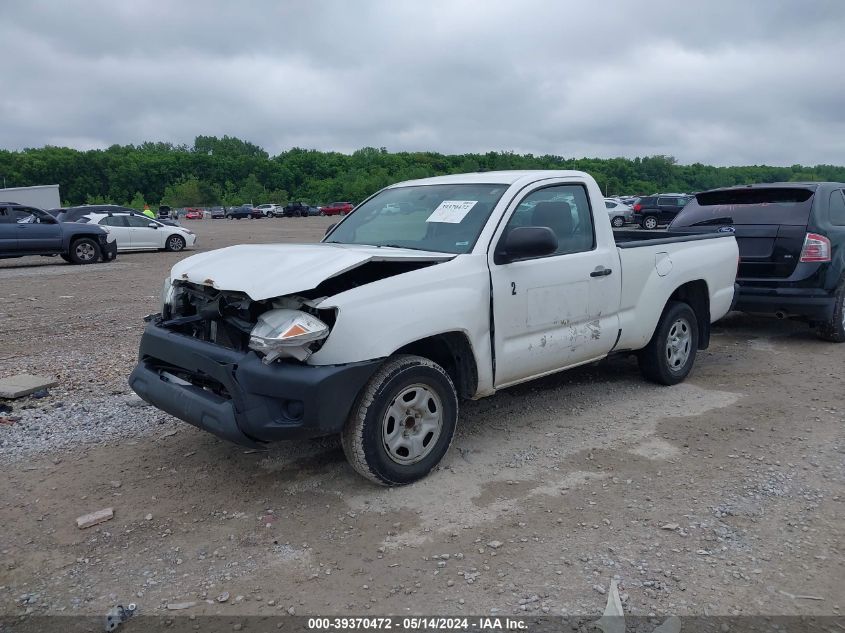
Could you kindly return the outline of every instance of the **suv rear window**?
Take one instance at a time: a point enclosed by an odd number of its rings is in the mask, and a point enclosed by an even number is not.
[[[814,191],[801,188],[752,188],[706,192],[696,195],[673,221],[670,226],[677,227],[736,224],[741,225],[768,224],[799,225],[807,225],[811,209]]]

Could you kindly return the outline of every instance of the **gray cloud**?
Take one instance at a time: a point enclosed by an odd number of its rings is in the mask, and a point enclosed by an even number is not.
[[[241,3],[189,1],[64,2],[11,0],[3,4],[0,34],[4,47],[0,101],[0,147],[17,148],[54,144],[85,148],[158,140],[191,144],[196,134],[234,135],[259,144],[273,154],[293,146],[350,151],[369,144],[396,150],[475,151],[502,150],[571,156],[633,156],[665,152],[684,162],[727,164],[843,163],[845,159],[845,95],[840,64],[845,57],[845,4],[839,0],[765,0],[692,2],[607,0],[593,3],[488,0],[399,2],[388,0]]]

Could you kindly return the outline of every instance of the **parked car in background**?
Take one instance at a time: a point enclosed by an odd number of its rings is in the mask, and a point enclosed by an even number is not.
[[[276,211],[282,209],[281,205],[273,203],[264,203],[266,204],[261,204],[254,208],[258,209],[264,217],[276,217]]]
[[[203,211],[196,209],[190,209],[185,215],[185,220],[194,220],[203,219],[204,215]]]
[[[845,184],[832,182],[820,183],[798,183],[789,182],[726,188],[697,194],[668,227],[669,233],[690,234],[720,232],[734,234],[739,246],[740,259],[737,278],[739,293],[736,305],[738,310],[806,321],[816,328],[820,338],[836,342],[845,342]]]
[[[353,205],[349,202],[334,202],[321,208],[322,214],[327,216],[338,215],[345,215],[352,211]]]
[[[692,197],[680,194],[662,194],[642,197],[633,205],[634,221],[645,229],[652,230],[671,222]]]
[[[171,219],[172,210],[170,206],[164,205],[160,205],[158,208],[158,217],[160,220],[165,219]]]
[[[285,206],[282,213],[283,217],[303,217],[308,215],[309,205],[301,201],[299,202],[292,202]]]
[[[34,255],[60,256],[69,263],[84,264],[113,260],[118,252],[115,237],[99,227],[87,226],[75,223],[61,223],[50,214],[42,210],[13,203],[0,203],[0,258],[10,258]]]
[[[148,218],[147,216],[137,210],[117,205],[81,205],[81,206],[62,208],[55,217],[62,222],[76,222],[81,218],[91,213],[125,213],[132,214]],[[179,226],[178,221],[160,218],[157,221],[170,226]]]
[[[620,228],[633,221],[633,209],[630,207],[615,199],[605,198],[605,204],[612,227],[616,228]]]
[[[234,206],[226,208],[225,217],[228,219],[236,219],[251,218],[253,210],[251,206],[242,205],[240,206]]]
[[[221,206],[215,206],[210,208],[209,213],[211,218],[214,219],[225,218],[226,214],[225,208]]]
[[[188,229],[179,226],[175,227],[140,215],[117,212],[110,213],[91,213],[81,218],[78,222],[102,227],[116,238],[118,251],[142,250],[154,250],[181,251],[196,244],[196,235]]]

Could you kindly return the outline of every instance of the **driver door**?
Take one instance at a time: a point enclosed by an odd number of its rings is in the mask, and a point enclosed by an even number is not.
[[[618,311],[621,294],[621,277],[615,243],[599,245],[585,184],[570,180],[553,184],[544,184],[516,199],[506,213],[507,222],[494,239],[489,257],[493,294],[495,369],[495,387],[499,388],[603,357],[613,348],[618,334]],[[520,226],[544,226],[551,229],[558,241],[558,249],[550,255],[496,264],[496,245],[505,240],[509,230]],[[605,214],[606,210],[603,205],[596,213]]]
[[[22,252],[39,253],[59,253],[62,249],[62,234],[61,229],[57,221],[47,213],[38,209],[26,207],[12,207],[12,214],[17,225],[18,247]]]

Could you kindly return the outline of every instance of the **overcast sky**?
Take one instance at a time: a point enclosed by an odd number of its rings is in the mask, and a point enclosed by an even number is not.
[[[150,140],[192,144],[195,135],[231,135],[257,143],[273,155],[293,146],[350,152],[364,146],[457,153],[507,150],[524,153],[603,157],[672,154],[684,163],[741,164],[845,163],[845,0],[693,0],[497,1],[368,0],[328,1],[276,0],[243,2],[128,0],[1,0],[0,40],[3,44],[0,102],[0,148],[15,149],[53,144],[85,149]]]

